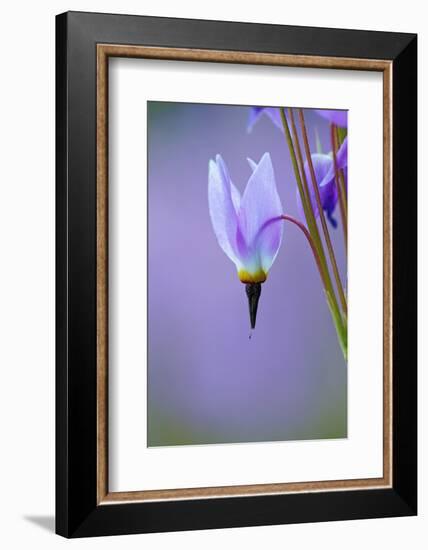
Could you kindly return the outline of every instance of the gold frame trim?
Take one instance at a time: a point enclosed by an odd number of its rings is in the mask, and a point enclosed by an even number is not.
[[[392,389],[392,140],[392,62],[381,60],[242,52],[102,44],[97,44],[97,51],[97,505],[105,505],[115,503],[206,498],[215,498],[302,492],[387,488],[392,486],[392,420],[393,416]],[[383,473],[382,478],[269,484],[121,492],[109,492],[108,487],[108,61],[109,57],[120,57],[267,65],[374,71],[383,72],[383,244],[384,248],[383,279]]]

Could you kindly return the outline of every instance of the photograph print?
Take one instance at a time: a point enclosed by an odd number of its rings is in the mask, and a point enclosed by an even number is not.
[[[148,181],[148,297],[147,447],[338,439],[347,437],[347,272],[348,112],[343,110],[310,109],[297,106],[254,106],[148,101],[147,105]]]

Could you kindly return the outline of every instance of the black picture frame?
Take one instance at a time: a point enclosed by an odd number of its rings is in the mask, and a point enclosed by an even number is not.
[[[415,515],[417,511],[417,157],[417,35],[409,34],[164,18],[69,12],[56,16],[56,352],[56,533],[66,537],[77,537],[355,519]],[[393,83],[392,140],[393,210],[393,300],[392,323],[393,480],[390,488],[334,491],[166,501],[97,505],[97,454],[96,293],[96,172],[97,168],[96,131],[96,47],[98,43],[317,56],[327,56],[391,61]]]

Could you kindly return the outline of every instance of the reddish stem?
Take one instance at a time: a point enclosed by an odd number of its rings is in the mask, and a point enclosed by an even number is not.
[[[320,259],[318,253],[311,236],[307,228],[301,222],[289,215],[283,214],[280,219],[290,222],[297,226],[304,234],[312,250],[324,287],[326,288],[325,282]]]

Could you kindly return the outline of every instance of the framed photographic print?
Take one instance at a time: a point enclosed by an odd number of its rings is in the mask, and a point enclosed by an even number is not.
[[[69,12],[57,16],[57,424],[57,533],[71,537],[414,515],[417,509],[416,434],[416,35],[406,34]]]

